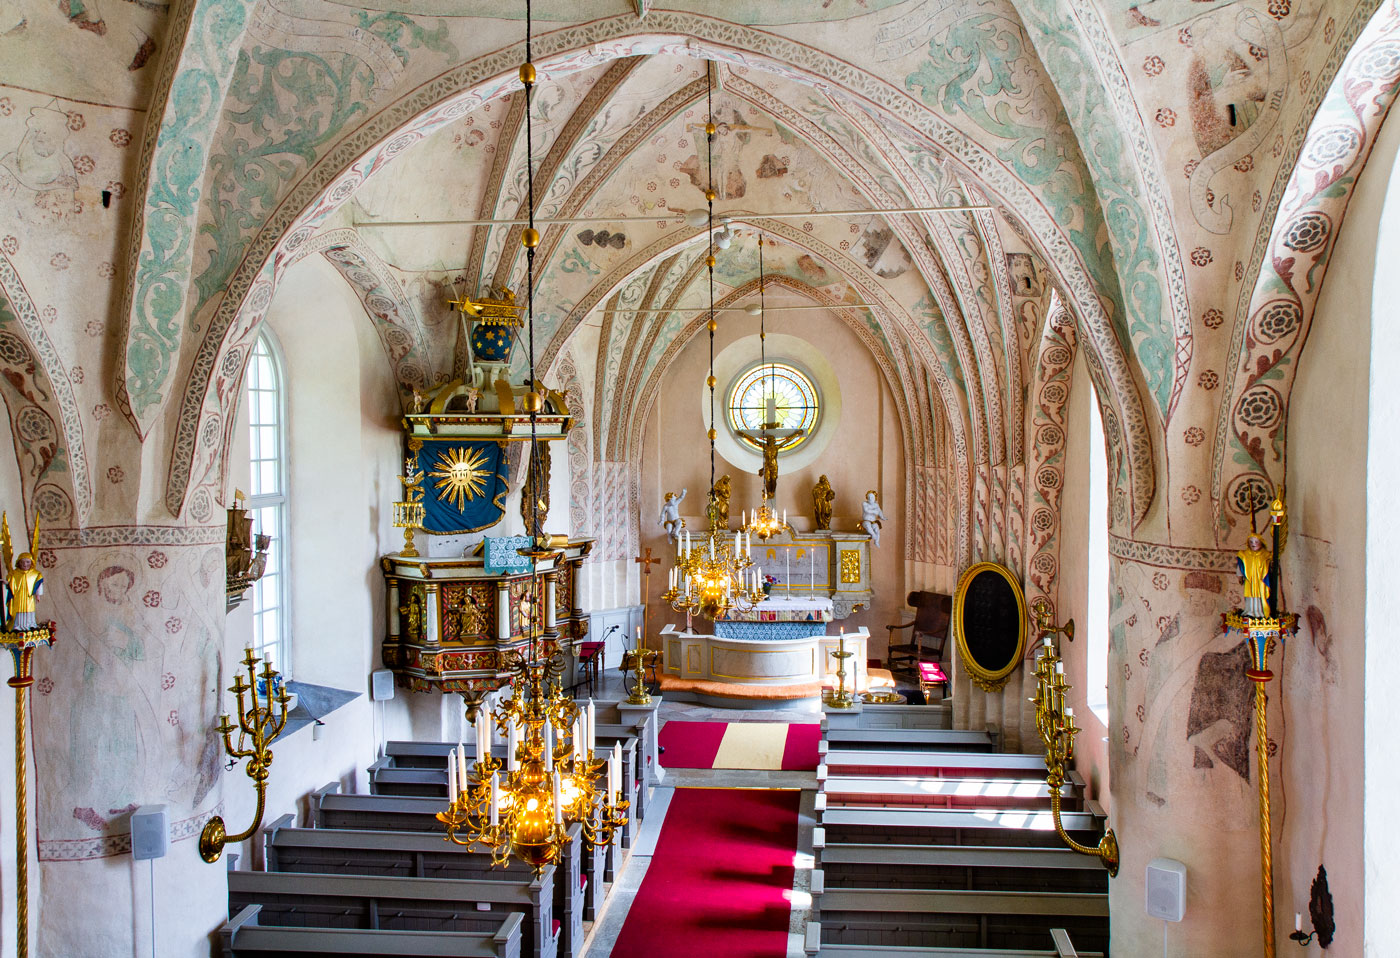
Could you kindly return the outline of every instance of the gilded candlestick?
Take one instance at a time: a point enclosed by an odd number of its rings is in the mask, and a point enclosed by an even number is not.
[[[221,734],[226,753],[235,761],[249,759],[246,774],[253,780],[256,793],[256,807],[252,825],[235,835],[228,835],[222,817],[216,815],[207,822],[200,835],[199,852],[204,862],[213,863],[219,859],[226,844],[245,840],[253,836],[260,826],[264,812],[270,766],[273,759],[271,744],[284,727],[287,719],[289,699],[285,688],[278,688],[274,699],[275,680],[278,675],[269,662],[265,662],[261,675],[267,693],[265,706],[258,705],[256,664],[262,660],[248,647],[243,661],[247,671],[247,681],[238,673],[229,689],[236,696],[238,719],[236,726],[227,714],[223,714],[217,729]],[[239,732],[237,745],[231,736],[234,730]],[[253,692],[251,706],[246,697]],[[274,710],[274,700],[281,711]]]

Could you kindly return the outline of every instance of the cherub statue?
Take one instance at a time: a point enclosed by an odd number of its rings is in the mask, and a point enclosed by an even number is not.
[[[411,412],[414,414],[421,414],[425,404],[425,398],[418,388],[413,388],[411,398]]]
[[[878,502],[877,493],[873,490],[869,490],[866,495],[861,507],[862,513],[860,524],[860,528],[871,536],[872,542],[877,548],[880,544],[880,534],[883,520],[885,516]]]
[[[832,517],[832,504],[836,495],[830,484],[826,475],[822,474],[812,491],[814,510],[815,529],[820,530],[829,530]]]
[[[687,490],[683,487],[682,492],[678,495],[672,492],[666,492],[658,521],[666,532],[668,539],[671,543],[676,542],[685,524],[679,513],[679,506],[686,496]]]
[[[1237,565],[1240,582],[1244,585],[1243,612],[1246,617],[1268,618],[1271,614],[1269,596],[1270,585],[1269,576],[1271,556],[1262,539],[1256,532],[1251,531],[1246,548],[1237,552]]]
[[[469,387],[466,391],[466,412],[472,414],[476,413],[481,395],[480,389],[473,387]]]
[[[731,477],[725,473],[716,483],[711,493],[711,498],[715,512],[714,520],[717,528],[727,530],[729,525],[729,505],[731,494]]]
[[[6,514],[0,514],[0,558],[3,562],[3,600],[0,604],[0,622],[7,631],[25,631],[37,628],[37,598],[44,592],[44,581],[36,566],[35,555],[38,551],[39,522],[36,515],[31,548],[14,557]]]

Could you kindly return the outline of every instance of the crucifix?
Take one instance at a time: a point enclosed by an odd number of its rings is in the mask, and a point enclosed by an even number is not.
[[[649,588],[650,566],[661,562],[660,557],[653,557],[651,547],[647,546],[644,555],[636,556],[633,561],[641,566],[641,570],[645,577],[645,584],[642,590],[643,602],[643,636],[639,640],[637,646],[639,651],[645,647],[644,638],[649,635],[648,620],[648,613],[650,592]]]
[[[763,457],[763,464],[758,474],[763,480],[763,499],[770,502],[775,498],[778,473],[777,457],[779,452],[805,435],[805,429],[781,428],[777,413],[777,400],[775,395],[766,396],[765,420],[759,429],[739,430],[741,434],[760,445]]]

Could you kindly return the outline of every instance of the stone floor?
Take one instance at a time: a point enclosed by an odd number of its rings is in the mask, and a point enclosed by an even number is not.
[[[809,911],[816,772],[695,769],[667,769],[664,785],[653,787],[652,798],[637,843],[626,862],[618,882],[610,892],[602,914],[589,931],[583,958],[607,958],[618,936],[649,865],[675,787],[741,787],[802,789],[791,915],[789,929],[788,957],[803,957],[802,932]],[[820,706],[816,699],[779,708],[727,709],[663,699],[660,715],[661,724],[673,719],[688,721],[734,721],[817,722],[820,717]],[[612,671],[603,677],[596,698],[609,699],[625,697],[620,675]]]

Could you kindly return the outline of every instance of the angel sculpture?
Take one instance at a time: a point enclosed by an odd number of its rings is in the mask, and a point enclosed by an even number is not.
[[[25,631],[39,628],[36,616],[38,598],[44,591],[43,577],[38,571],[35,558],[38,548],[39,521],[36,515],[30,550],[14,556],[6,514],[0,513],[0,560],[4,579],[0,607],[0,621],[7,631]]]
[[[679,507],[686,494],[684,487],[679,495],[671,492],[665,493],[665,500],[661,508],[659,522],[666,533],[670,542],[675,543],[685,525],[684,520],[679,513]]]
[[[869,490],[862,504],[862,516],[860,524],[860,528],[870,536],[874,546],[878,547],[880,543],[880,534],[883,521],[886,518],[879,504],[877,494],[874,490]]]

